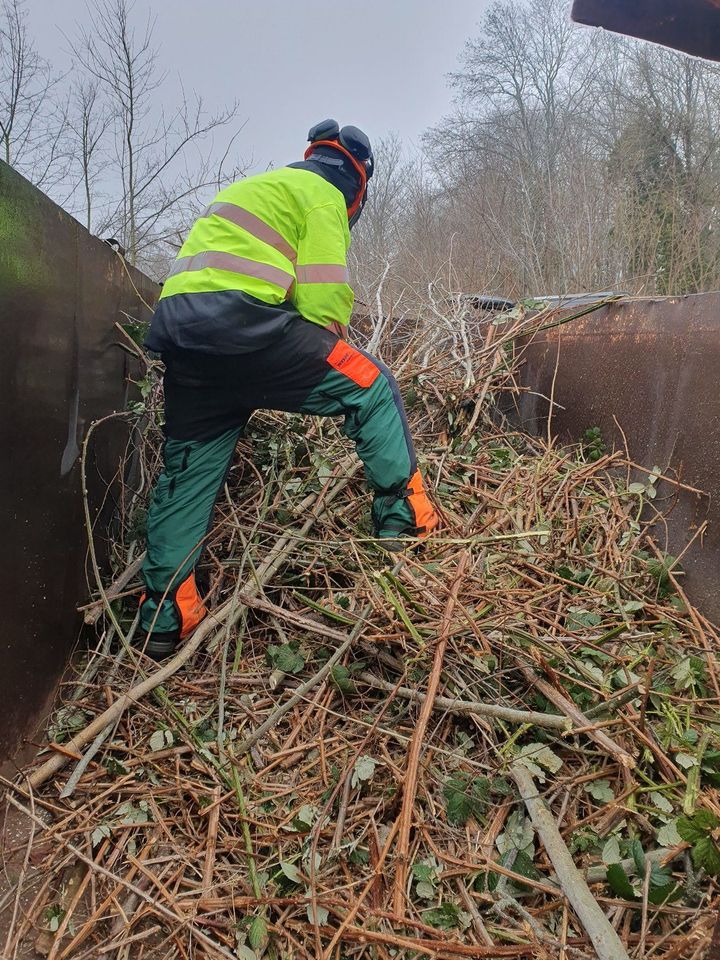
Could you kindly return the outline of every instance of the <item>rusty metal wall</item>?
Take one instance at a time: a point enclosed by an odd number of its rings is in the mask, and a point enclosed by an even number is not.
[[[81,626],[75,608],[86,597],[85,563],[86,539],[80,483],[79,449],[90,422],[126,406],[128,355],[116,345],[115,321],[125,320],[121,310],[141,319],[147,315],[118,256],[12,169],[0,161],[0,482],[3,544],[0,553],[0,705],[0,761],[8,759],[40,718],[51,698]],[[91,502],[99,504],[107,481],[115,475],[126,439],[125,427],[99,430],[88,475]],[[131,279],[150,304],[156,295],[156,285],[134,270]]]
[[[582,318],[544,332],[526,348],[521,384],[530,390],[521,396],[511,416],[521,426],[539,433],[546,433],[550,398],[556,369],[552,433],[565,440],[578,441],[588,427],[599,426],[608,448],[623,448],[623,430],[632,459],[646,468],[658,465],[665,471],[675,471],[681,482],[706,492],[706,497],[682,491],[677,501],[668,485],[662,485],[656,504],[669,512],[667,523],[669,551],[676,556],[704,520],[709,523],[702,547],[698,540],[683,560],[686,588],[708,618],[720,623],[720,592],[717,587],[720,570],[720,393],[716,382],[720,364],[720,293],[674,298],[628,301],[606,306]]]
[[[625,0],[574,0],[572,19],[584,24],[603,27],[610,30],[658,43],[709,59],[720,60],[720,0]]]

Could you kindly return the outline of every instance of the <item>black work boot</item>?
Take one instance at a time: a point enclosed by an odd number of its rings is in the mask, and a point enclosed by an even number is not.
[[[134,644],[153,660],[158,661],[162,660],[170,656],[175,652],[179,639],[179,630],[164,632],[153,632],[149,635],[143,631],[137,635]]]

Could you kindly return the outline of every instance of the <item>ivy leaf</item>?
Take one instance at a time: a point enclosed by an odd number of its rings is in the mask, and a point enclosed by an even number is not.
[[[619,863],[615,863],[608,868],[607,875],[607,880],[609,885],[613,891],[624,899],[631,901],[635,899],[635,892],[625,871]]]

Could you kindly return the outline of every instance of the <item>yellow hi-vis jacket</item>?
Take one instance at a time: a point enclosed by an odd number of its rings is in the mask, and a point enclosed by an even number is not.
[[[193,226],[164,285],[146,346],[157,351],[178,347],[225,353],[248,352],[266,345],[297,314],[318,325],[348,324],[354,299],[347,272],[347,256],[350,240],[346,202],[341,191],[316,173],[305,169],[288,167],[243,179],[222,190]]]

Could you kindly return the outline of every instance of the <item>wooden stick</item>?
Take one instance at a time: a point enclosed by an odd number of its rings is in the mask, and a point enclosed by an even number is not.
[[[204,897],[208,897],[212,891],[213,885],[212,881],[215,864],[216,849],[221,805],[220,801],[222,793],[221,785],[217,785],[213,791],[213,806],[208,818],[208,829],[202,885]]]
[[[116,875],[87,856],[79,849],[62,837],[58,837],[59,842],[69,851],[92,870],[123,886],[136,894],[154,910],[172,923],[174,927],[187,922],[189,918],[176,913],[151,897],[146,891]],[[214,941],[194,926],[193,935],[211,951],[231,960],[236,960],[236,956],[221,945]],[[12,796],[8,795],[8,802],[45,830],[48,825]]]
[[[511,766],[510,772],[518,788],[536,830],[552,863],[565,896],[572,906],[579,920],[591,941],[600,960],[629,960],[628,955],[617,933],[594,898],[584,878],[575,865],[552,815],[538,794],[537,787],[528,768],[516,763]]]
[[[135,559],[116,579],[106,590],[107,601],[111,601],[119,596],[126,584],[132,580],[139,572],[145,557],[145,552]],[[89,625],[96,623],[104,610],[105,602],[102,598],[77,609],[84,612],[84,622]]]
[[[593,729],[593,724],[589,719],[575,704],[572,700],[562,694],[553,685],[541,678],[528,665],[520,664],[521,671],[528,681],[536,688],[556,707],[568,716],[576,727],[590,728],[587,735],[625,767],[629,769],[634,769],[636,765],[634,757],[601,730]]]
[[[451,589],[444,613],[425,696],[421,708],[420,715],[411,740],[403,789],[403,798],[395,857],[396,865],[393,907],[395,914],[400,918],[404,917],[406,904],[405,891],[407,875],[410,833],[417,789],[417,778],[420,756],[424,742],[426,730],[434,707],[434,703],[440,681],[447,644],[447,639],[458,594],[468,561],[468,551],[463,551],[459,559],[457,575]]]
[[[133,687],[74,737],[63,748],[64,753],[75,754],[77,760],[79,751],[109,725],[117,722],[129,707],[138,702],[151,691],[174,675],[192,656],[210,634],[228,619],[237,616],[237,606],[232,597],[204,619],[177,653],[162,667]],[[254,577],[247,583],[245,593],[258,592],[261,584],[271,577],[295,544],[295,533],[283,537],[277,542],[264,562],[257,570]],[[66,765],[67,757],[58,751],[27,778],[31,788],[36,789]],[[298,534],[302,537],[306,535],[324,507],[322,494],[306,498],[302,505],[306,510],[315,503],[315,509]],[[325,504],[331,501],[349,482],[350,476],[335,484],[333,489],[324,498]]]
[[[541,727],[563,731],[569,731],[573,729],[572,721],[567,717],[517,709],[495,704],[487,704],[480,701],[474,701],[435,696],[433,709],[461,715],[472,714],[519,724],[533,724]],[[377,689],[396,692],[399,696],[417,703],[425,703],[428,694],[406,687],[397,687],[388,681],[382,680],[366,670],[356,675],[358,679]]]

